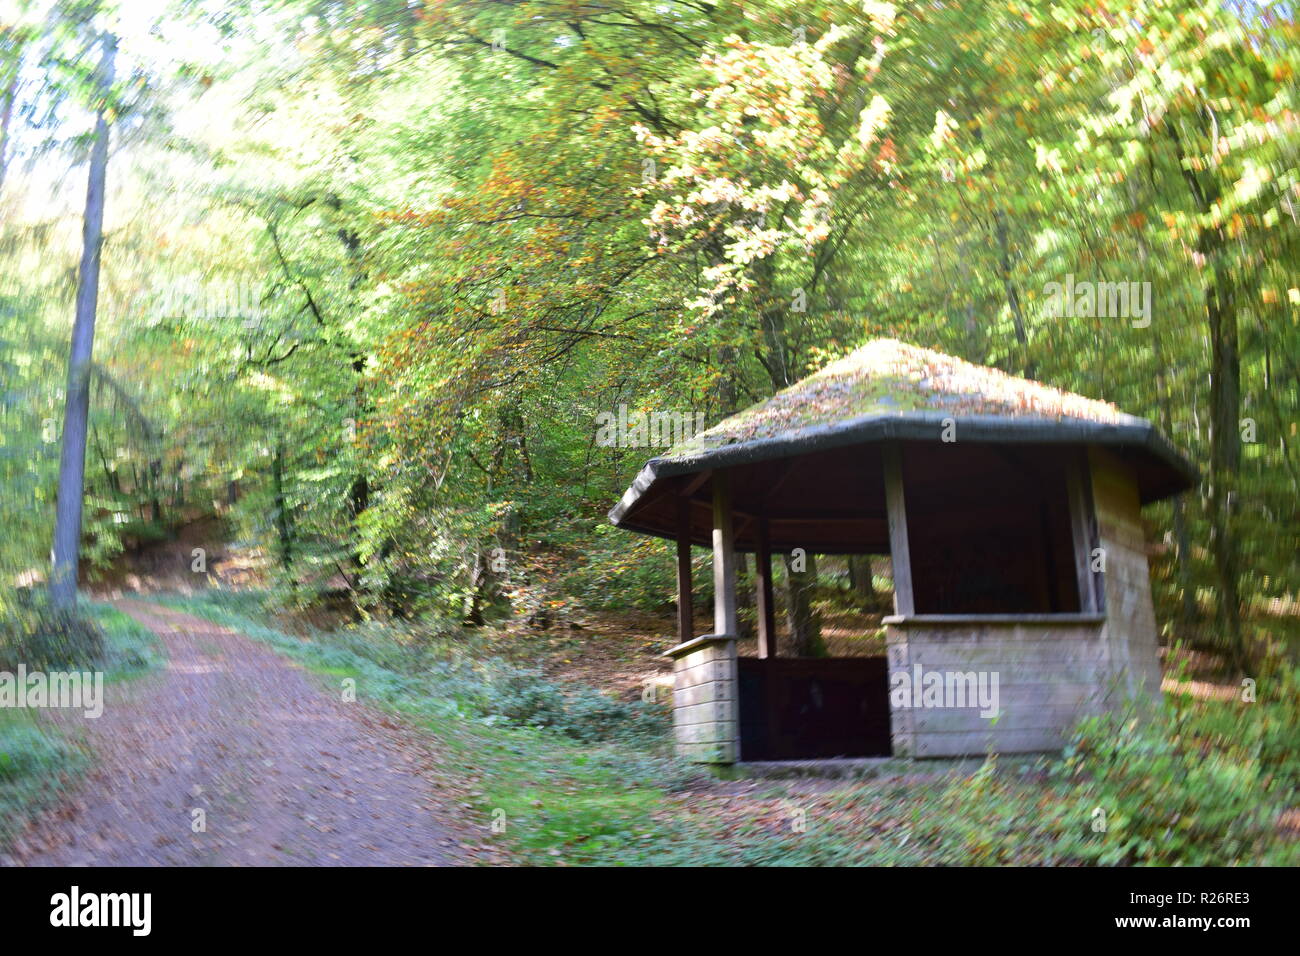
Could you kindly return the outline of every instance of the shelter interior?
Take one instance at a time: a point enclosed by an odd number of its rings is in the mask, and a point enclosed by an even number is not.
[[[1050,615],[1097,611],[1101,595],[1085,565],[1097,532],[1084,476],[1086,450],[1077,446],[1037,444],[912,442],[848,445],[794,457],[736,465],[725,470],[727,515],[718,515],[717,474],[708,471],[680,478],[672,493],[645,503],[629,524],[675,529],[680,561],[691,545],[714,545],[715,526],[730,521],[734,550],[756,555],[759,656],[737,661],[737,704],[741,760],[782,760],[889,755],[892,751],[886,658],[778,658],[772,595],[771,556],[800,548],[810,554],[891,554],[896,571],[895,612],[910,615]],[[688,610],[678,624],[683,643],[693,637],[689,594],[682,593],[678,604]],[[900,561],[899,543],[910,552]]]

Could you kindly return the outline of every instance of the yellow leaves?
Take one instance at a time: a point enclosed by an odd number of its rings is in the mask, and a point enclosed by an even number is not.
[[[879,32],[885,33],[892,32],[892,27],[898,12],[896,6],[891,3],[875,2],[875,0],[864,0],[863,9],[871,23],[872,27]]]
[[[866,145],[870,143],[887,120],[890,113],[890,106],[884,98],[878,94],[873,96],[870,104],[861,114],[857,135],[859,143]]]
[[[943,110],[936,111],[934,128],[930,138],[932,146],[937,150],[943,148],[945,144],[954,140],[958,125],[952,117]]]

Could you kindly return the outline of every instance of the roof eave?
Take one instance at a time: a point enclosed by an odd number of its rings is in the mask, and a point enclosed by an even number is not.
[[[957,440],[1003,443],[1093,444],[1141,448],[1159,459],[1185,480],[1184,486],[1146,499],[1155,501],[1194,486],[1200,479],[1195,469],[1148,420],[1125,415],[1122,422],[1093,422],[1079,419],[1013,418],[985,415],[959,417],[945,412],[913,412],[905,414],[871,415],[829,425],[811,426],[777,436],[733,444],[681,457],[650,459],[616,505],[607,514],[613,525],[642,531],[622,521],[659,479],[828,450],[849,445],[889,440],[939,441],[940,429],[950,420],[955,423]]]

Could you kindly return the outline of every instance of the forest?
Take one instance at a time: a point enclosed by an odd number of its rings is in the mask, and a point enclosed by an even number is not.
[[[1030,794],[1022,781],[961,774],[906,812],[919,836],[895,862],[1293,862],[1295,857],[1300,627],[1300,35],[1294,3],[1247,0],[353,0],[2,0],[0,29],[0,669],[28,643],[67,663],[132,626],[100,601],[153,593],[164,606],[249,633],[330,673],[374,676],[399,711],[415,680],[463,681],[483,714],[544,747],[621,747],[642,763],[616,786],[619,810],[573,809],[561,833],[535,830],[485,858],[604,862],[637,843],[643,803],[673,798],[661,761],[664,712],[642,688],[674,638],[674,545],[613,527],[607,514],[649,459],[878,339],[897,340],[1105,402],[1150,421],[1197,469],[1195,488],[1142,510],[1172,727],[1154,750],[1125,730],[1084,729],[1068,769]],[[887,561],[783,554],[774,575],[781,640],[805,657],[843,646],[855,612],[877,641],[893,584]],[[871,854],[837,829],[774,849],[727,824],[715,862],[864,862]],[[473,722],[466,749],[497,754],[477,771],[485,815],[544,757],[506,758]],[[974,804],[993,828],[1050,791],[1053,809],[1029,835],[974,833]],[[1065,819],[1110,800],[1130,830],[1107,846]],[[753,640],[755,566],[739,556],[741,641]],[[694,549],[696,616],[706,620],[713,593],[707,549]],[[1245,682],[1259,694],[1254,711],[1213,710]],[[31,764],[61,769],[70,757],[56,741]],[[1169,690],[1170,679],[1214,690],[1194,699]]]

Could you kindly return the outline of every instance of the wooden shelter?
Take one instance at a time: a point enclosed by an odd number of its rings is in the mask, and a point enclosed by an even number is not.
[[[723,421],[647,463],[609,516],[616,526],[677,541],[679,644],[673,648],[675,730],[680,754],[703,763],[884,755],[938,756],[1055,750],[1077,718],[1159,690],[1157,636],[1139,508],[1187,489],[1196,480],[1193,468],[1151,424],[1100,402],[892,340],[876,340],[776,395]],[[799,548],[810,554],[888,554],[893,560],[895,614],[884,619],[887,653],[878,658],[783,658],[777,655],[770,556]],[[737,658],[736,552],[756,555],[758,658]],[[712,547],[715,602],[713,632],[698,635],[692,618],[691,545]],[[941,692],[987,678],[999,698],[996,716]],[[937,672],[945,683],[934,700],[922,701],[918,686]],[[915,681],[916,697],[899,692]]]

